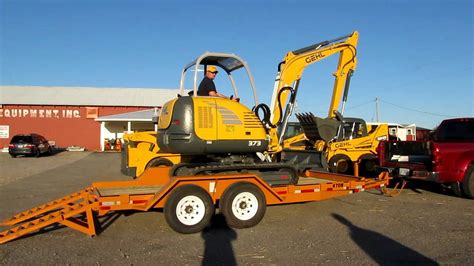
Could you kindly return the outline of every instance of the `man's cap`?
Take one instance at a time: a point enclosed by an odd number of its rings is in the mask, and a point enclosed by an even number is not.
[[[218,73],[218,71],[216,67],[214,66],[207,66],[207,71],[209,72]]]

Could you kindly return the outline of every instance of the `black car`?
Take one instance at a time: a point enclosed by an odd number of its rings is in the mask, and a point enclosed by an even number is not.
[[[51,147],[49,143],[43,136],[36,134],[22,134],[18,135],[15,135],[12,139],[9,145],[9,152],[10,156],[14,158],[19,155],[32,155],[38,158],[42,154],[51,154]]]

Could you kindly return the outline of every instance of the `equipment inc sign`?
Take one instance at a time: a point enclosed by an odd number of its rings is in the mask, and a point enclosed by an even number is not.
[[[9,139],[9,126],[7,125],[0,125],[0,139]]]
[[[48,109],[25,109],[0,109],[0,117],[11,118],[58,118],[56,119],[63,118],[81,118],[79,110],[70,110]]]

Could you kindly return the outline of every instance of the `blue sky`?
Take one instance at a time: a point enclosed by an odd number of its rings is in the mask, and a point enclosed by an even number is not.
[[[44,1],[0,0],[0,85],[178,88],[181,68],[205,51],[235,53],[247,61],[254,76],[260,101],[269,105],[278,64],[287,52],[319,42],[348,34],[355,30],[359,31],[358,66],[352,80],[345,115],[376,121],[375,97],[379,99],[379,122],[415,123],[419,126],[432,128],[442,120],[451,117],[474,116],[473,58],[473,2],[468,0],[372,1],[220,1],[66,0]],[[329,103],[337,57],[333,56],[307,68],[301,81],[297,111],[314,113],[325,117]],[[218,75],[216,82],[220,92],[231,95],[230,86],[224,76]],[[239,93],[244,102],[252,97],[247,85],[243,80]]]

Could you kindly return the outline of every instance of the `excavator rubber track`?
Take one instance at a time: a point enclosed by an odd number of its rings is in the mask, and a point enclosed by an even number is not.
[[[253,173],[257,174],[266,182],[271,186],[298,184],[298,174],[294,165],[282,163],[247,163],[223,165],[211,164],[183,164],[185,163],[177,165],[171,170],[174,176],[187,175],[210,175],[232,173]]]
[[[13,217],[2,222],[2,225],[14,226],[0,233],[0,245],[12,240],[26,235],[55,224],[59,223],[92,236],[96,235],[96,232],[94,223],[93,210],[98,204],[97,198],[93,194],[93,188],[89,187],[81,191],[73,193],[64,197],[24,212],[14,215]]]

